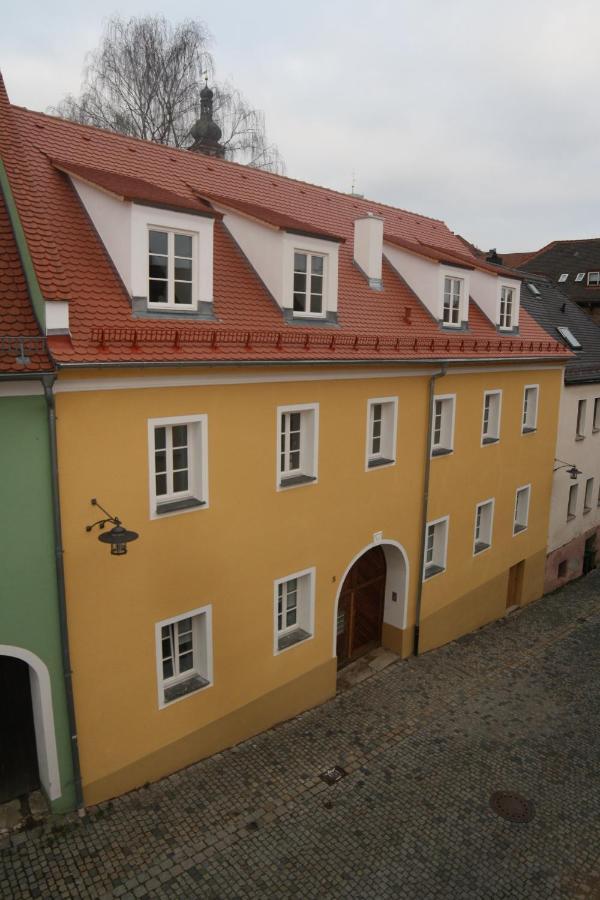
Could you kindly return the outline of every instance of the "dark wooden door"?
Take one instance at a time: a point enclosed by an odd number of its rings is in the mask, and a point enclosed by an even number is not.
[[[39,787],[39,777],[29,675],[29,666],[21,660],[5,656],[0,656],[0,804],[32,791]]]
[[[375,547],[365,553],[355,563],[346,577],[342,586],[338,607],[337,632],[337,647],[338,667],[342,667],[380,644],[383,618],[386,572],[385,556],[382,547]]]
[[[506,603],[506,608],[520,605],[521,601],[524,567],[525,563],[523,560],[510,568],[509,573]]]
[[[585,540],[583,563],[583,575],[586,575],[596,567],[596,535],[594,534]]]

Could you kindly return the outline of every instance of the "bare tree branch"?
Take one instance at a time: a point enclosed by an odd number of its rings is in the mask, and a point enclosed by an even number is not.
[[[123,18],[115,16],[108,19],[99,47],[88,55],[83,75],[82,89],[79,96],[68,95],[49,112],[78,122],[177,147],[187,147],[190,143],[189,131],[200,114],[200,92],[204,85],[204,75],[214,82],[214,61],[210,48],[212,38],[206,26],[200,21],[186,20],[174,26],[161,16]],[[280,173],[284,172],[284,163],[276,146],[268,143],[263,112],[251,107],[240,91],[227,83],[213,85],[215,119],[221,128],[226,158],[252,166]]]

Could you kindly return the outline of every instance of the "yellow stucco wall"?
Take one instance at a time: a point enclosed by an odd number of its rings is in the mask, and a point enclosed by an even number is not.
[[[345,569],[378,532],[403,546],[410,564],[407,631],[393,641],[406,653],[414,620],[420,546],[424,451],[426,441],[428,372],[408,377],[160,387],[62,392],[57,395],[59,455],[69,623],[85,801],[94,802],[160,776],[299,711],[324,699],[335,692],[333,649],[335,599]],[[438,393],[458,393],[454,455],[432,461],[430,519],[450,514],[448,570],[424,584],[422,646],[434,646],[454,637],[451,614],[433,615],[502,575],[515,560],[536,556],[545,546],[561,371],[449,374],[438,384]],[[147,419],[208,414],[210,507],[152,521],[149,514]],[[214,685],[162,709],[158,709],[155,622],[212,604]],[[277,405],[316,402],[320,410],[318,483],[283,492],[275,491]],[[273,652],[273,580],[313,566],[316,570],[315,637],[277,656]],[[365,473],[366,408],[369,397],[399,397],[397,465]],[[94,497],[141,535],[125,558],[113,558],[84,527],[95,518],[89,499]],[[480,448],[482,391],[503,388],[501,444]],[[472,560],[474,503],[495,495],[494,546],[480,558]],[[523,384],[540,383],[539,430],[534,436],[520,437]],[[512,539],[512,518],[515,487],[532,483],[529,529]],[[541,592],[541,576],[527,578],[526,600]],[[504,611],[500,598],[496,609],[484,604],[482,622]],[[99,375],[61,375],[61,385]],[[477,611],[463,617],[471,628],[481,623]]]

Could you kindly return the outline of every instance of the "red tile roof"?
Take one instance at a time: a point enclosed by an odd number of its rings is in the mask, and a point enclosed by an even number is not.
[[[29,299],[25,277],[4,199],[0,191],[0,374],[15,373],[19,374],[52,370],[52,366]]]
[[[0,152],[5,162],[44,298],[69,300],[71,336],[48,339],[58,364],[139,362],[156,363],[232,360],[353,360],[569,356],[562,343],[549,341],[547,333],[522,309],[519,338],[500,336],[475,304],[471,301],[468,333],[444,334],[407,285],[384,260],[382,293],[371,290],[353,262],[353,222],[369,212],[383,217],[386,236],[479,266],[482,261],[465,256],[465,244],[440,221],[374,202],[221,160],[134,139],[11,106],[0,97]],[[122,196],[149,185],[149,196],[176,196],[179,202],[197,203],[200,196],[220,198],[220,202],[266,211],[285,228],[293,221],[320,233],[345,237],[339,249],[338,327],[305,327],[284,324],[282,313],[222,223],[215,222],[214,307],[217,322],[136,319],[132,315],[129,298],[68,177],[51,163],[54,158],[64,169],[94,170],[95,177],[123,188]]]

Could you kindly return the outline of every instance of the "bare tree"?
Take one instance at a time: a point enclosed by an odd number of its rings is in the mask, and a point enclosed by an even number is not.
[[[50,112],[78,122],[177,147],[190,145],[190,129],[200,114],[200,92],[207,79],[214,81],[214,60],[210,50],[211,36],[204,23],[188,19],[173,27],[162,15],[125,19],[115,15],[108,20],[98,48],[87,56],[81,93],[78,97],[69,94]],[[215,118],[222,130],[222,142],[227,158],[278,173],[284,172],[284,164],[277,148],[267,140],[263,113],[252,108],[241,92],[226,82],[213,84]]]

